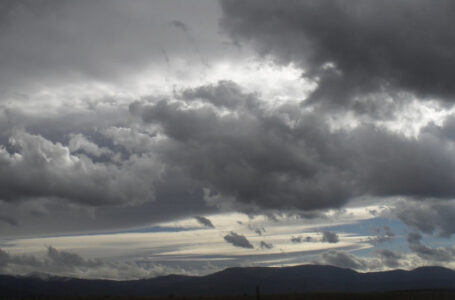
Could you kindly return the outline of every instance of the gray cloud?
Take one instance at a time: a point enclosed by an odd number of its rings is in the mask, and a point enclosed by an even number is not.
[[[145,258],[140,258],[136,260],[121,260],[117,261],[96,259],[86,259],[75,253],[55,249],[54,247],[48,246],[44,257],[22,254],[20,255],[12,254],[0,249],[0,271],[5,274],[24,275],[33,274],[37,273],[80,278],[100,278],[121,280],[130,279],[149,278],[164,275],[171,273],[188,274],[187,271],[181,268],[148,262]]]
[[[195,216],[194,218],[201,224],[207,227],[214,228],[215,228],[215,227],[211,221],[207,218],[202,216]]]
[[[235,84],[223,82],[216,86],[210,85],[206,88],[211,92],[197,92],[197,98],[193,95],[198,89],[190,90],[190,99],[185,99],[185,91],[177,97],[178,101],[159,101],[153,104],[133,103],[130,107],[130,112],[141,119],[147,125],[159,126],[159,133],[167,137],[156,149],[161,162],[177,168],[210,190],[213,195],[219,195],[233,199],[240,205],[267,208],[314,210],[342,206],[350,199],[360,196],[407,196],[422,200],[429,197],[446,199],[455,196],[455,189],[451,183],[455,166],[455,160],[451,152],[451,144],[445,138],[424,130],[415,139],[367,124],[350,130],[332,131],[323,116],[306,111],[300,106],[287,103],[272,109],[266,108],[257,96],[246,94]],[[196,98],[201,102],[199,106],[187,106]],[[219,104],[225,109],[222,115],[218,109]],[[217,99],[216,104],[211,97],[215,94]]]
[[[188,28],[186,24],[182,22],[177,20],[174,20],[170,22],[171,25],[176,27],[182,30],[183,31],[188,32],[189,29]]]
[[[58,215],[40,222],[39,228],[34,225],[39,220],[25,218],[11,206],[1,208],[21,223],[21,228],[1,227],[1,232],[36,232],[40,228],[48,230],[67,230],[116,227],[120,224],[131,226],[178,216],[203,214],[210,210],[207,205],[222,203],[243,211],[278,209],[282,210],[297,209],[311,216],[320,209],[340,207],[356,196],[404,196],[417,199],[434,198],[449,199],[455,195],[452,180],[455,161],[451,153],[450,122],[428,125],[416,138],[407,138],[397,133],[367,125],[352,129],[332,131],[323,116],[307,111],[297,104],[286,103],[269,109],[257,95],[245,93],[240,86],[232,82],[223,82],[184,90],[173,99],[154,103],[136,102],[130,106],[133,122],[137,116],[142,123],[124,124],[113,124],[97,132],[79,133],[80,127],[68,127],[58,134],[47,132],[46,128],[63,128],[64,118],[55,123],[29,126],[39,134],[16,130],[6,137],[0,160],[6,165],[0,173],[3,185],[0,197],[10,203],[23,199],[63,198],[72,203],[93,206],[129,206],[122,211],[110,209],[98,210],[94,220],[87,214],[86,222],[79,222],[68,207],[36,204],[39,211],[59,211]],[[441,203],[440,218],[433,218],[433,230],[451,232],[450,209]],[[408,224],[423,227],[428,225],[412,218],[411,210],[401,210],[400,218]],[[155,203],[137,209],[132,207],[155,199]],[[40,136],[39,131],[44,131],[48,137]],[[33,170],[41,175],[32,178]],[[215,201],[203,203],[207,197]],[[203,187],[210,191],[203,196]],[[64,220],[65,225],[55,225]]]
[[[454,95],[454,4],[445,0],[435,3],[428,0],[292,1],[284,5],[269,1],[220,1],[224,16],[220,24],[238,46],[251,45],[263,55],[285,65],[291,63],[303,71],[302,77],[318,86],[307,99],[286,102],[247,92],[246,84],[223,80],[199,86],[192,84],[219,69],[208,69],[212,62],[235,57],[217,34],[218,4],[211,0],[177,4],[162,0],[151,2],[139,0],[127,5],[120,1],[58,1],[2,1],[0,8],[0,209],[0,236],[7,238],[11,236],[118,229],[193,216],[204,226],[215,227],[203,216],[218,209],[267,214],[271,220],[290,217],[276,212],[285,211],[319,222],[325,209],[342,207],[355,198],[405,197],[392,212],[416,231],[448,237],[455,232],[454,186],[455,160],[453,153],[455,138],[455,117],[451,116],[441,124],[429,124],[413,137],[383,128],[383,122],[405,113],[411,97],[451,100]],[[24,273],[30,266],[74,274],[132,274],[137,277],[150,273],[132,262],[121,264],[121,270],[104,261],[91,260],[49,247],[44,259],[0,252],[0,266]],[[370,261],[344,252],[329,252],[322,260],[363,270],[373,269],[373,263],[390,267],[405,266],[406,256],[390,250],[382,250]],[[167,73],[184,82],[165,95],[130,92],[127,85],[142,85],[141,72],[150,67],[168,83]],[[418,237],[409,238],[409,249],[422,261],[444,263],[454,256],[451,247],[431,248]],[[335,131],[331,126],[333,108],[345,109],[358,127],[343,126]],[[323,232],[321,238],[293,236],[291,242],[338,242],[337,233]],[[254,248],[244,236],[231,232],[223,238],[236,247]],[[395,237],[392,229],[384,227],[367,241],[376,245]],[[263,227],[247,226],[260,236],[264,231]],[[267,250],[272,244],[263,241],[256,246]],[[97,90],[80,93],[87,84]],[[447,109],[439,102],[437,109]]]
[[[225,31],[238,43],[252,43],[260,53],[272,55],[285,64],[292,62],[303,66],[308,77],[318,81],[319,85],[310,98],[314,101],[330,102],[339,104],[354,100],[355,96],[381,91],[407,90],[423,97],[440,97],[452,102],[455,91],[451,82],[454,75],[455,32],[454,3],[450,1],[440,1],[436,2],[427,0],[345,1],[316,0],[312,1],[293,1],[282,5],[274,1],[258,1],[221,0],[224,16],[221,23]]]
[[[292,236],[291,238],[291,242],[295,243],[310,242],[314,242],[315,240],[310,236],[306,236],[305,238],[301,236]]]
[[[244,248],[249,248],[251,249],[255,247],[248,241],[248,239],[244,236],[231,231],[230,233],[224,236],[224,240],[234,246]]]
[[[321,242],[335,243],[338,243],[339,241],[339,237],[337,233],[328,231],[323,231],[322,230],[321,235],[322,233]]]
[[[1,249],[0,250],[0,271],[7,263],[8,265],[9,259],[9,254]]]
[[[431,262],[447,262],[452,261],[455,256],[455,248],[451,247],[444,247],[432,248],[422,243],[422,236],[418,233],[409,233],[407,238],[409,249],[419,256]]]
[[[216,26],[217,4],[212,1],[197,1],[191,4],[182,2],[157,1],[151,2],[139,0],[130,5],[126,5],[121,1],[102,1],[95,3],[88,1],[38,1],[8,1],[9,5],[3,5],[0,26],[0,60],[3,68],[0,72],[3,91],[10,90],[10,95],[19,91],[24,94],[24,84],[34,85],[92,79],[100,81],[116,80],[139,72],[152,64],[156,68],[166,69],[166,62],[161,55],[164,47],[168,56],[188,59],[194,62],[195,58],[188,54],[188,39],[168,24],[174,20],[174,24],[188,24],[184,27],[193,26],[200,34],[209,38],[200,41],[203,51],[198,49],[198,56],[211,57],[225,53],[217,37]]]
[[[64,251],[60,251],[51,246],[47,247],[46,255],[43,259],[30,255],[12,255],[0,249],[0,266],[3,266],[4,270],[8,271],[8,267],[16,271],[30,272],[37,271],[48,273],[59,274],[78,271],[84,269],[101,268],[104,264],[101,260],[95,259],[85,259],[76,254]]]
[[[399,260],[403,259],[403,255],[396,251],[394,251],[387,249],[380,249],[376,251],[376,255],[379,256],[380,260],[381,260],[382,264],[390,268],[397,268],[401,266],[401,261]]]
[[[374,244],[379,244],[390,240],[394,238],[395,236],[394,232],[393,232],[389,226],[385,225],[381,228],[374,228],[375,236],[371,237],[368,238],[368,241]]]
[[[435,233],[444,237],[450,237],[455,231],[455,206],[453,201],[448,202],[430,201],[425,202],[407,201],[399,201],[393,209],[393,212],[401,221],[417,230],[426,233]]]
[[[221,117],[213,106],[207,105],[192,109],[185,109],[182,102],[171,103],[167,101],[160,101],[152,105],[144,105],[136,102],[130,106],[131,113],[140,117],[146,123],[160,125],[162,132],[169,139],[161,144],[162,149],[159,154],[162,161],[179,168],[195,179],[199,180],[214,192],[234,197],[241,203],[272,207],[294,206],[305,209],[324,208],[328,206],[340,206],[351,192],[342,175],[334,168],[318,165],[318,161],[312,159],[315,154],[313,147],[323,147],[319,130],[325,131],[324,125],[316,126],[320,121],[312,116],[302,119],[305,124],[294,129],[289,127],[281,117],[289,116],[293,118],[291,108],[282,107],[283,111],[270,115],[260,108],[257,98],[248,109],[237,109]],[[242,99],[246,102],[251,102],[252,95],[240,93],[235,99]],[[316,139],[308,142],[309,148],[305,149],[304,138],[306,133]],[[239,93],[236,88],[232,93]],[[221,88],[227,88],[224,83]]]
[[[261,241],[260,244],[260,248],[263,249],[271,249],[273,248],[273,244],[272,243],[268,243],[264,241]]]
[[[302,241],[302,237],[300,236],[295,236],[297,237],[292,236],[291,238],[291,242],[296,243],[301,243]]]
[[[98,163],[83,155],[78,156],[71,154],[69,148],[59,143],[54,143],[38,135],[32,135],[24,131],[17,131],[10,138],[11,153],[5,148],[0,148],[0,162],[3,166],[0,172],[1,184],[0,199],[8,201],[45,197],[66,199],[79,203],[93,205],[108,205],[140,203],[154,199],[154,191],[152,177],[160,175],[157,166],[149,157],[135,157],[124,162],[121,168],[114,163]],[[148,171],[149,178],[146,182],[139,178],[140,172]]]
[[[454,250],[450,247],[445,247],[433,248],[426,246],[421,243],[421,236],[418,234],[410,234],[408,237],[409,244],[413,249],[412,253],[402,252],[386,249],[379,249],[375,250],[372,256],[362,256],[341,250],[330,250],[321,254],[318,259],[313,263],[326,264],[361,271],[366,271],[370,272],[381,271],[392,269],[414,269],[422,266],[435,265],[447,266],[447,263],[453,260]]]
[[[411,269],[428,264],[429,261],[421,260],[415,260],[407,255],[399,252],[387,249],[379,249],[374,251],[374,256],[360,256],[341,250],[330,250],[321,254],[318,263],[326,264],[361,271],[381,271],[389,269],[395,269],[400,268]]]
[[[217,84],[213,84],[187,89],[182,92],[181,99],[192,101],[197,101],[197,100],[210,103],[217,107],[232,109],[238,108],[240,106],[244,106],[253,107],[257,105],[254,95],[250,95],[243,93],[239,85],[229,80],[220,80]]]
[[[352,269],[357,270],[366,270],[369,268],[367,260],[363,259],[344,251],[334,250],[330,250],[321,254],[321,263],[335,266],[339,267]]]
[[[88,268],[96,267],[100,267],[103,263],[98,260],[87,260],[76,254],[64,251],[59,251],[53,247],[49,245],[47,255],[51,262],[59,268],[67,269],[72,269],[78,267],[90,267]]]
[[[69,141],[68,146],[68,147],[71,152],[82,151],[87,154],[92,155],[96,157],[99,157],[103,155],[111,155],[112,153],[110,150],[104,147],[100,147],[92,141],[88,140],[85,136],[80,133],[76,134],[72,134]]]
[[[0,216],[0,222],[3,222],[11,226],[18,226],[19,224],[19,223],[15,218],[7,216]]]
[[[262,226],[255,226],[251,224],[248,224],[248,229],[256,233],[256,234],[261,235],[266,232],[265,228]]]

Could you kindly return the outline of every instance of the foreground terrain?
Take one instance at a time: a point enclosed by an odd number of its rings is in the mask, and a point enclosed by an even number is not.
[[[366,293],[312,293],[290,294],[260,295],[259,298],[255,295],[248,295],[216,296],[174,296],[172,295],[160,297],[111,297],[107,296],[99,297],[56,297],[38,298],[34,297],[18,298],[2,298],[13,300],[19,299],[24,300],[28,299],[39,300],[123,300],[167,300],[171,299],[176,300],[250,300],[255,299],[266,300],[289,299],[325,300],[350,299],[357,300],[364,299],[381,300],[379,299],[402,300],[422,300],[426,299],[437,300],[455,299],[455,292],[445,291],[409,291],[405,292]]]
[[[148,279],[124,281],[93,280],[48,276],[14,276],[0,275],[0,299],[50,299],[54,298],[83,299],[127,299],[122,297],[145,299],[254,299],[258,288],[262,299],[425,299],[455,299],[455,271],[439,267],[425,267],[410,271],[398,270],[383,272],[359,273],[349,269],[318,265],[303,265],[294,267],[272,268],[230,268],[204,277],[172,275]],[[154,295],[162,298],[146,298]],[[225,295],[239,295],[229,297]]]

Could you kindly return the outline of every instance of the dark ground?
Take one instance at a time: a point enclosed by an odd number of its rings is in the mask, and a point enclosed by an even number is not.
[[[259,300],[291,299],[326,300],[345,299],[376,299],[409,300],[432,299],[430,300],[455,299],[455,292],[446,292],[440,291],[434,292],[430,291],[420,292],[397,292],[375,293],[313,293],[291,294],[265,295],[260,295]],[[221,300],[240,299],[249,300],[258,299],[256,295],[215,296],[174,296],[170,295],[166,297],[114,297],[110,296],[100,297],[46,297],[42,298],[36,297],[12,298],[0,298],[0,299],[17,300],[55,300],[59,299],[66,300],[149,300],[162,300],[166,299],[179,300],[207,300],[216,299]]]

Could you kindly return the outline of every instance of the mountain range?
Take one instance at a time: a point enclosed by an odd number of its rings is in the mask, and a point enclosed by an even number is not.
[[[219,272],[204,276],[191,276],[171,275],[147,279],[123,281],[82,279],[54,276],[42,274],[34,274],[27,276],[20,276],[0,275],[0,298],[20,297],[111,296],[127,296],[216,295],[254,294],[258,286],[262,294],[275,294],[317,292],[376,292],[422,290],[455,290],[455,271],[440,267],[422,267],[410,271],[398,270],[379,272],[361,273],[348,269],[322,265],[304,265],[278,268],[262,267],[229,268]]]

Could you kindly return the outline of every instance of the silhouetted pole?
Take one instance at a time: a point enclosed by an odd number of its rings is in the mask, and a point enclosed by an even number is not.
[[[260,289],[259,285],[256,285],[256,299],[259,300],[260,300]]]

